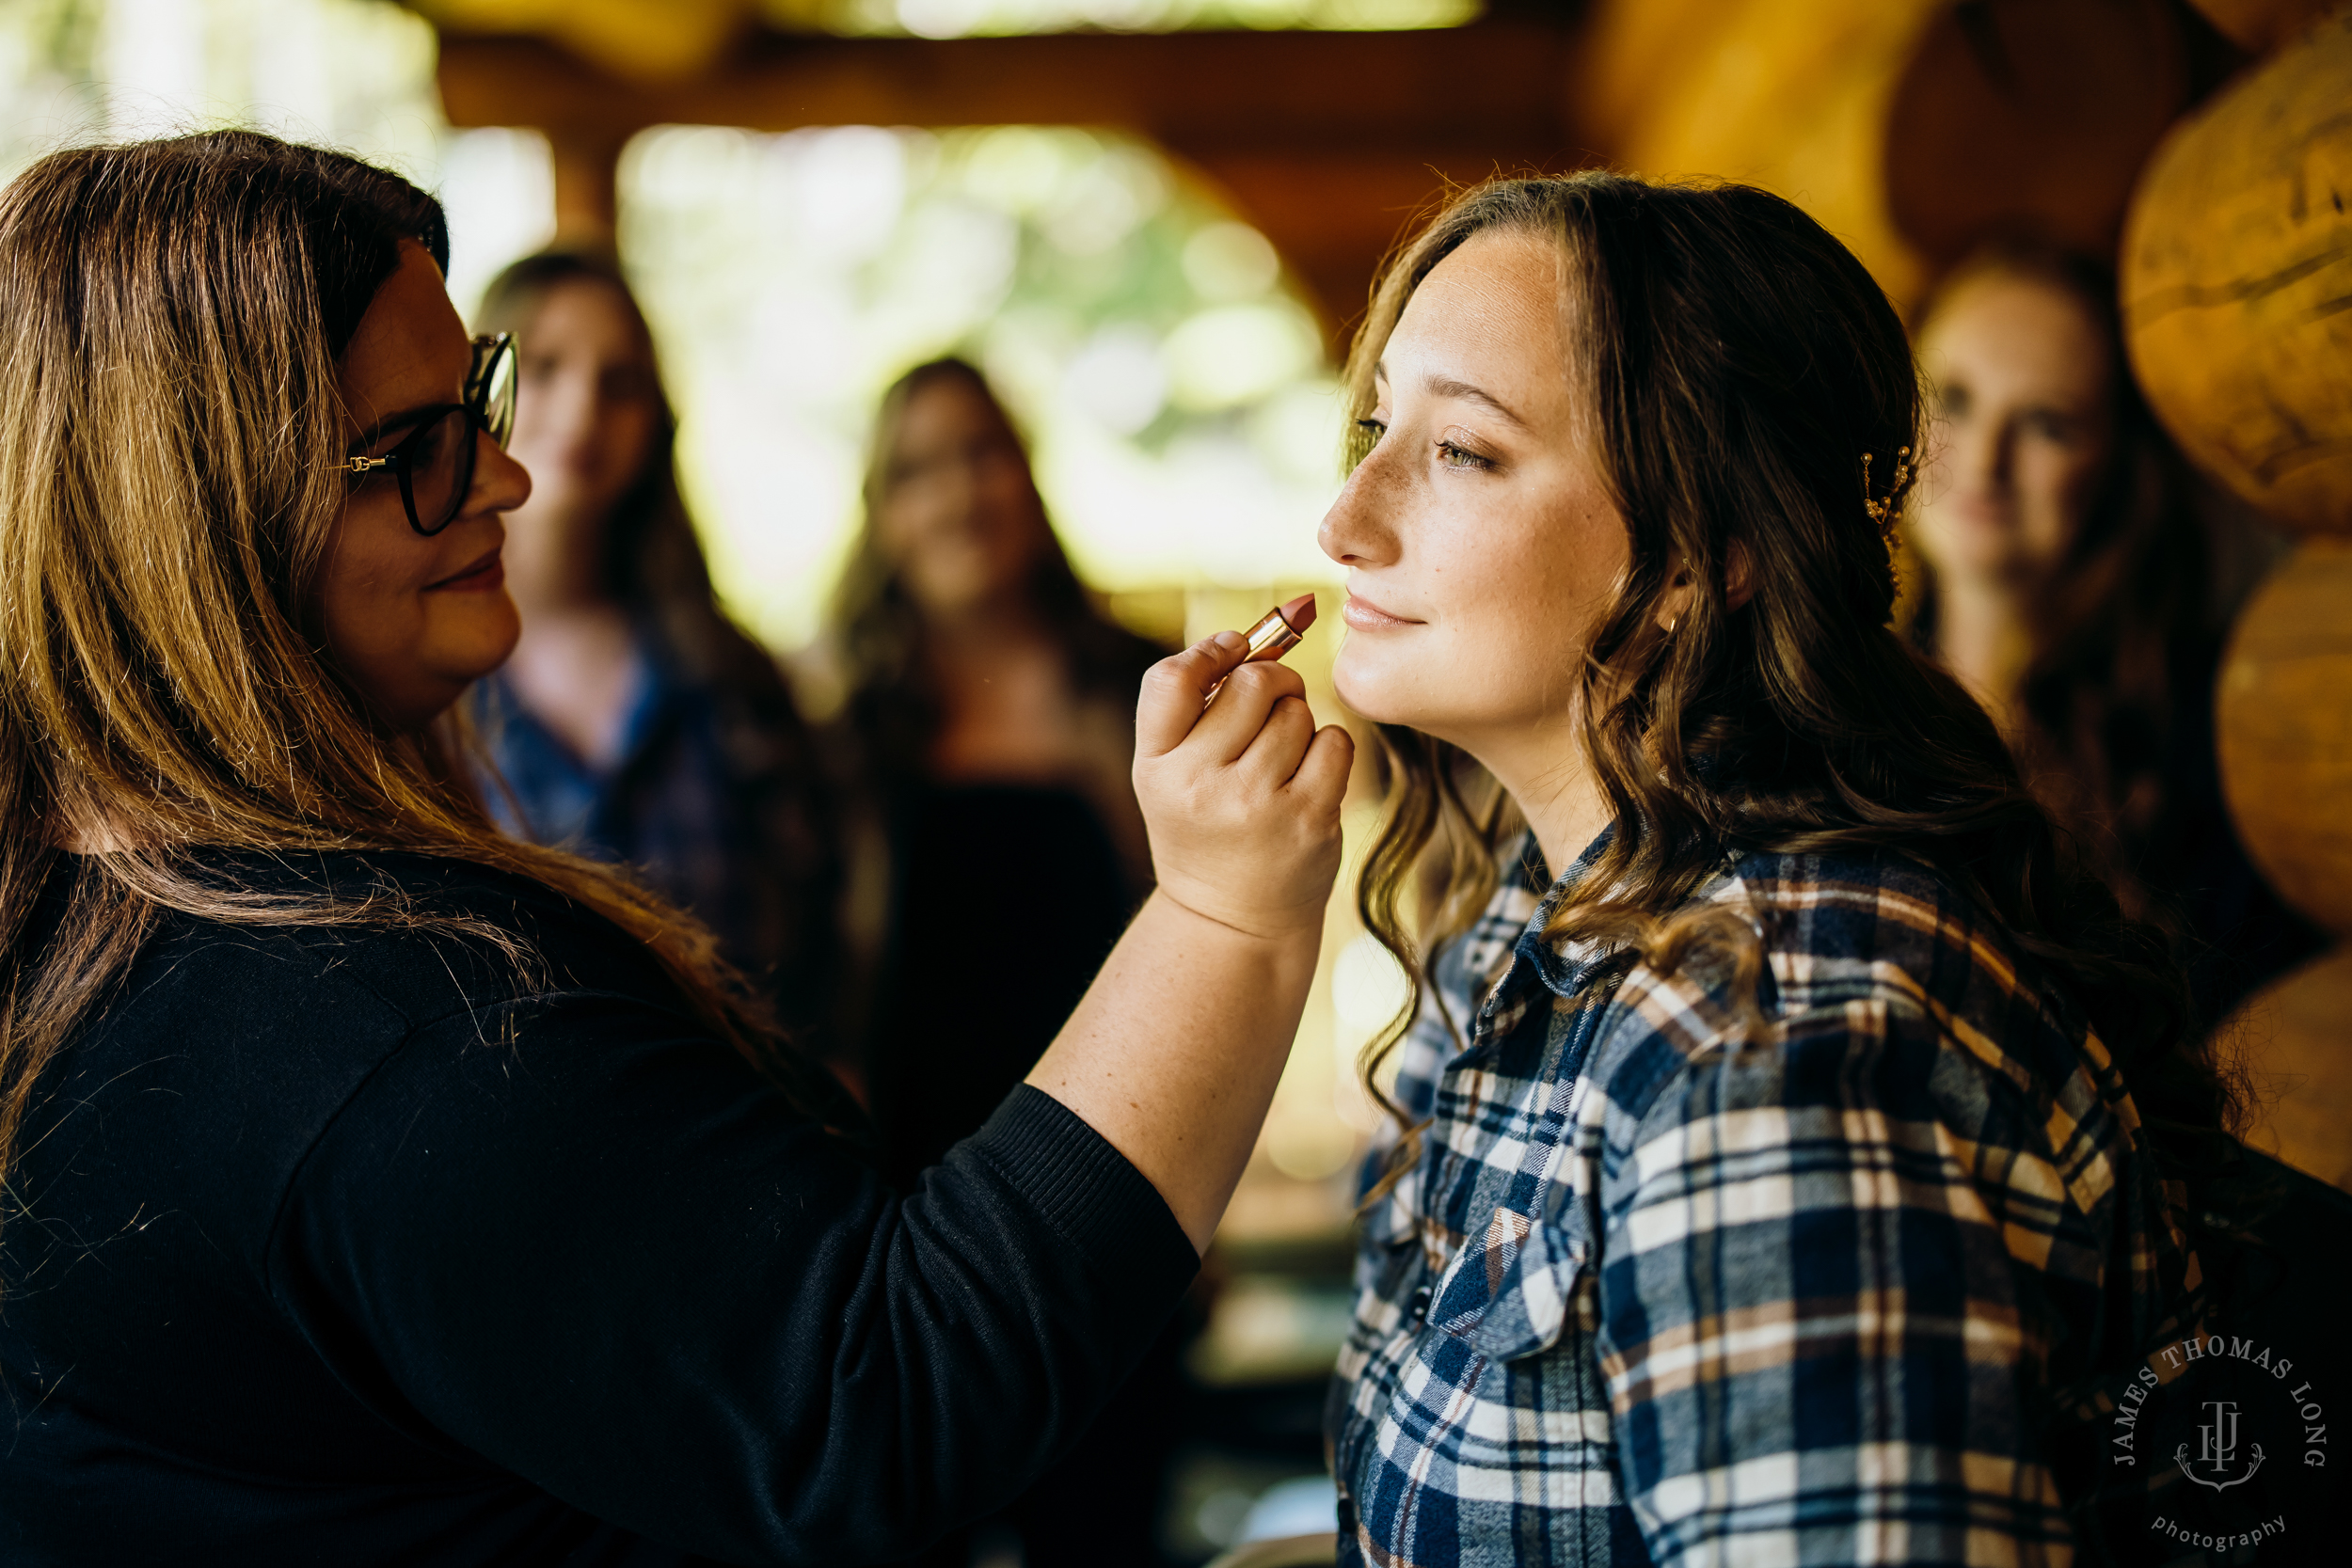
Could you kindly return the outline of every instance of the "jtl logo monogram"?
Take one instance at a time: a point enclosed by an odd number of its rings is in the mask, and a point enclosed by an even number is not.
[[[2259,1443],[2251,1445],[2251,1462],[2242,1474],[2232,1476],[2228,1473],[2237,1458],[2239,1410],[2235,1401],[2207,1401],[2202,1406],[2209,1418],[2197,1428],[2201,1435],[2200,1452],[2192,1464],[2185,1442],[2176,1449],[2176,1459],[2185,1477],[2193,1482],[2220,1492],[2251,1479],[2264,1463],[2265,1455]]]

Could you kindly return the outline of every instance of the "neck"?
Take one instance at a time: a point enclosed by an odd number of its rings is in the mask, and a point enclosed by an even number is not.
[[[593,571],[580,572],[566,570],[532,578],[510,578],[510,589],[527,631],[534,621],[543,622],[608,614],[617,606]]]
[[[1013,594],[944,610],[926,611],[923,621],[934,657],[956,663],[1006,652],[1032,640],[1037,628],[1025,602]]]
[[[1934,651],[1939,663],[1977,698],[2004,730],[2010,728],[2035,652],[2031,615],[2022,592],[1998,579],[1952,575],[1938,579]]]
[[[1556,879],[1613,818],[1575,733],[1549,729],[1492,746],[1466,747],[1508,793],[1533,830],[1550,873]]]

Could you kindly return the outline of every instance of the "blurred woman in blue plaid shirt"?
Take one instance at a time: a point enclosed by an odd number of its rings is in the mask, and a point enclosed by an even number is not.
[[[772,658],[721,610],[675,478],[675,422],[658,374],[651,334],[617,264],[604,255],[552,251],[516,261],[486,291],[478,329],[515,333],[520,379],[514,449],[535,479],[531,499],[508,516],[507,579],[523,617],[523,636],[509,662],[476,688],[472,715],[500,779],[485,791],[492,814],[516,836],[631,866],[653,888],[711,927],[727,958],[755,980],[802,1043],[821,1057],[838,1054],[840,858],[833,799],[812,738]]]
[[[2095,1413],[2163,1338],[2196,1279],[2165,1180],[2217,1139],[2232,1101],[2185,1038],[2182,987],[2159,942],[2072,861],[1979,706],[1896,637],[1889,538],[1922,455],[1920,384],[1898,316],[1858,261],[1788,202],[1744,187],[1678,188],[1589,174],[1488,185],[1463,195],[1395,261],[1379,289],[1347,374],[1360,441],[1321,538],[1350,577],[1338,690],[1382,729],[1391,801],[1360,886],[1365,921],[1416,976],[1416,1002],[1389,1043],[1396,1127],[1370,1161],[1357,1310],[1329,1418],[1347,1563],[2059,1563],[2146,1528]]]

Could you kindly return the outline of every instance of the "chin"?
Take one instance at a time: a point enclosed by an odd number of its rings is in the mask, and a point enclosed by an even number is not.
[[[520,615],[510,595],[502,588],[478,596],[484,601],[462,617],[450,617],[455,624],[436,627],[435,647],[425,662],[436,673],[465,686],[494,673],[509,658],[521,636]]]
[[[1338,695],[1351,711],[1376,723],[1417,725],[1420,706],[1379,667],[1379,660],[1364,658],[1359,652],[1352,658],[1350,644],[1343,643],[1333,668],[1333,685]]]

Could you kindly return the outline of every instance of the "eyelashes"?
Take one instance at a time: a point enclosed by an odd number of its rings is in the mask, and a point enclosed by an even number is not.
[[[1441,466],[1462,471],[1488,471],[1496,467],[1495,460],[1456,442],[1440,440],[1434,445]],[[1388,431],[1387,423],[1375,418],[1356,419],[1351,442],[1359,460],[1384,437]]]

